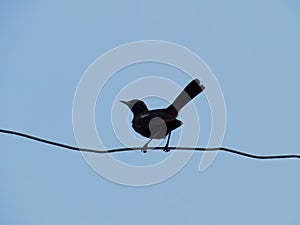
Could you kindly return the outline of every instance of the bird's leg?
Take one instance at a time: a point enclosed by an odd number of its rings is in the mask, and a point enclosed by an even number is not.
[[[143,153],[147,153],[148,144],[153,140],[151,138],[148,142],[147,140],[147,143],[143,146],[141,150]]]
[[[166,144],[163,150],[163,151],[168,152],[170,151],[169,147],[169,143],[171,134],[171,131],[168,135],[167,143]]]

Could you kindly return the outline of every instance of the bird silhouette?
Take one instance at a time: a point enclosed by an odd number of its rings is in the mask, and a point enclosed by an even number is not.
[[[170,151],[169,144],[171,132],[182,125],[182,122],[176,118],[180,110],[189,102],[195,97],[202,92],[205,88],[198,79],[194,79],[189,83],[173,102],[173,103],[166,108],[161,109],[149,110],[144,102],[140,100],[135,99],[128,101],[120,101],[129,107],[133,114],[132,125],[133,129],[138,133],[143,136],[149,139],[145,145],[141,148],[142,152],[146,153],[148,146],[152,139],[164,139],[168,134],[168,138],[164,150],[166,152]]]

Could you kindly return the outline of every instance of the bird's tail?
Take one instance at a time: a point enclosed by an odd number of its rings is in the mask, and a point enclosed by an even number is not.
[[[204,90],[205,88],[200,82],[198,79],[195,79],[189,83],[184,89],[177,97],[174,101],[167,109],[168,113],[169,113],[172,115],[177,116],[179,111],[190,101]]]

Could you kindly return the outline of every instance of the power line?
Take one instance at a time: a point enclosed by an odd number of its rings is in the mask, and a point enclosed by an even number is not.
[[[0,133],[4,133],[7,134],[21,137],[44,143],[46,144],[55,146],[71,150],[78,151],[86,152],[103,154],[108,153],[131,151],[141,150],[141,147],[122,148],[118,148],[105,150],[100,150],[84,148],[80,148],[52,141],[23,133],[9,130],[1,129],[0,128]],[[229,148],[223,147],[210,147],[206,148],[202,147],[169,147],[170,150],[188,150],[193,151],[191,150],[200,151],[221,151],[228,152],[234,154],[240,155],[245,157],[257,159],[281,159],[296,158],[300,158],[300,155],[295,154],[281,155],[264,155],[266,156],[256,155]],[[152,150],[162,150],[165,148],[163,147],[147,147],[147,149]]]

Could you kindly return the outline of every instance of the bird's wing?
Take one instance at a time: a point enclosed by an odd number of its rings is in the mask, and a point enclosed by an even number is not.
[[[158,117],[166,121],[167,122],[168,122],[172,121],[176,119],[176,117],[175,117],[171,114],[170,114],[164,110],[153,110],[149,111],[149,114],[152,118],[157,117]]]

